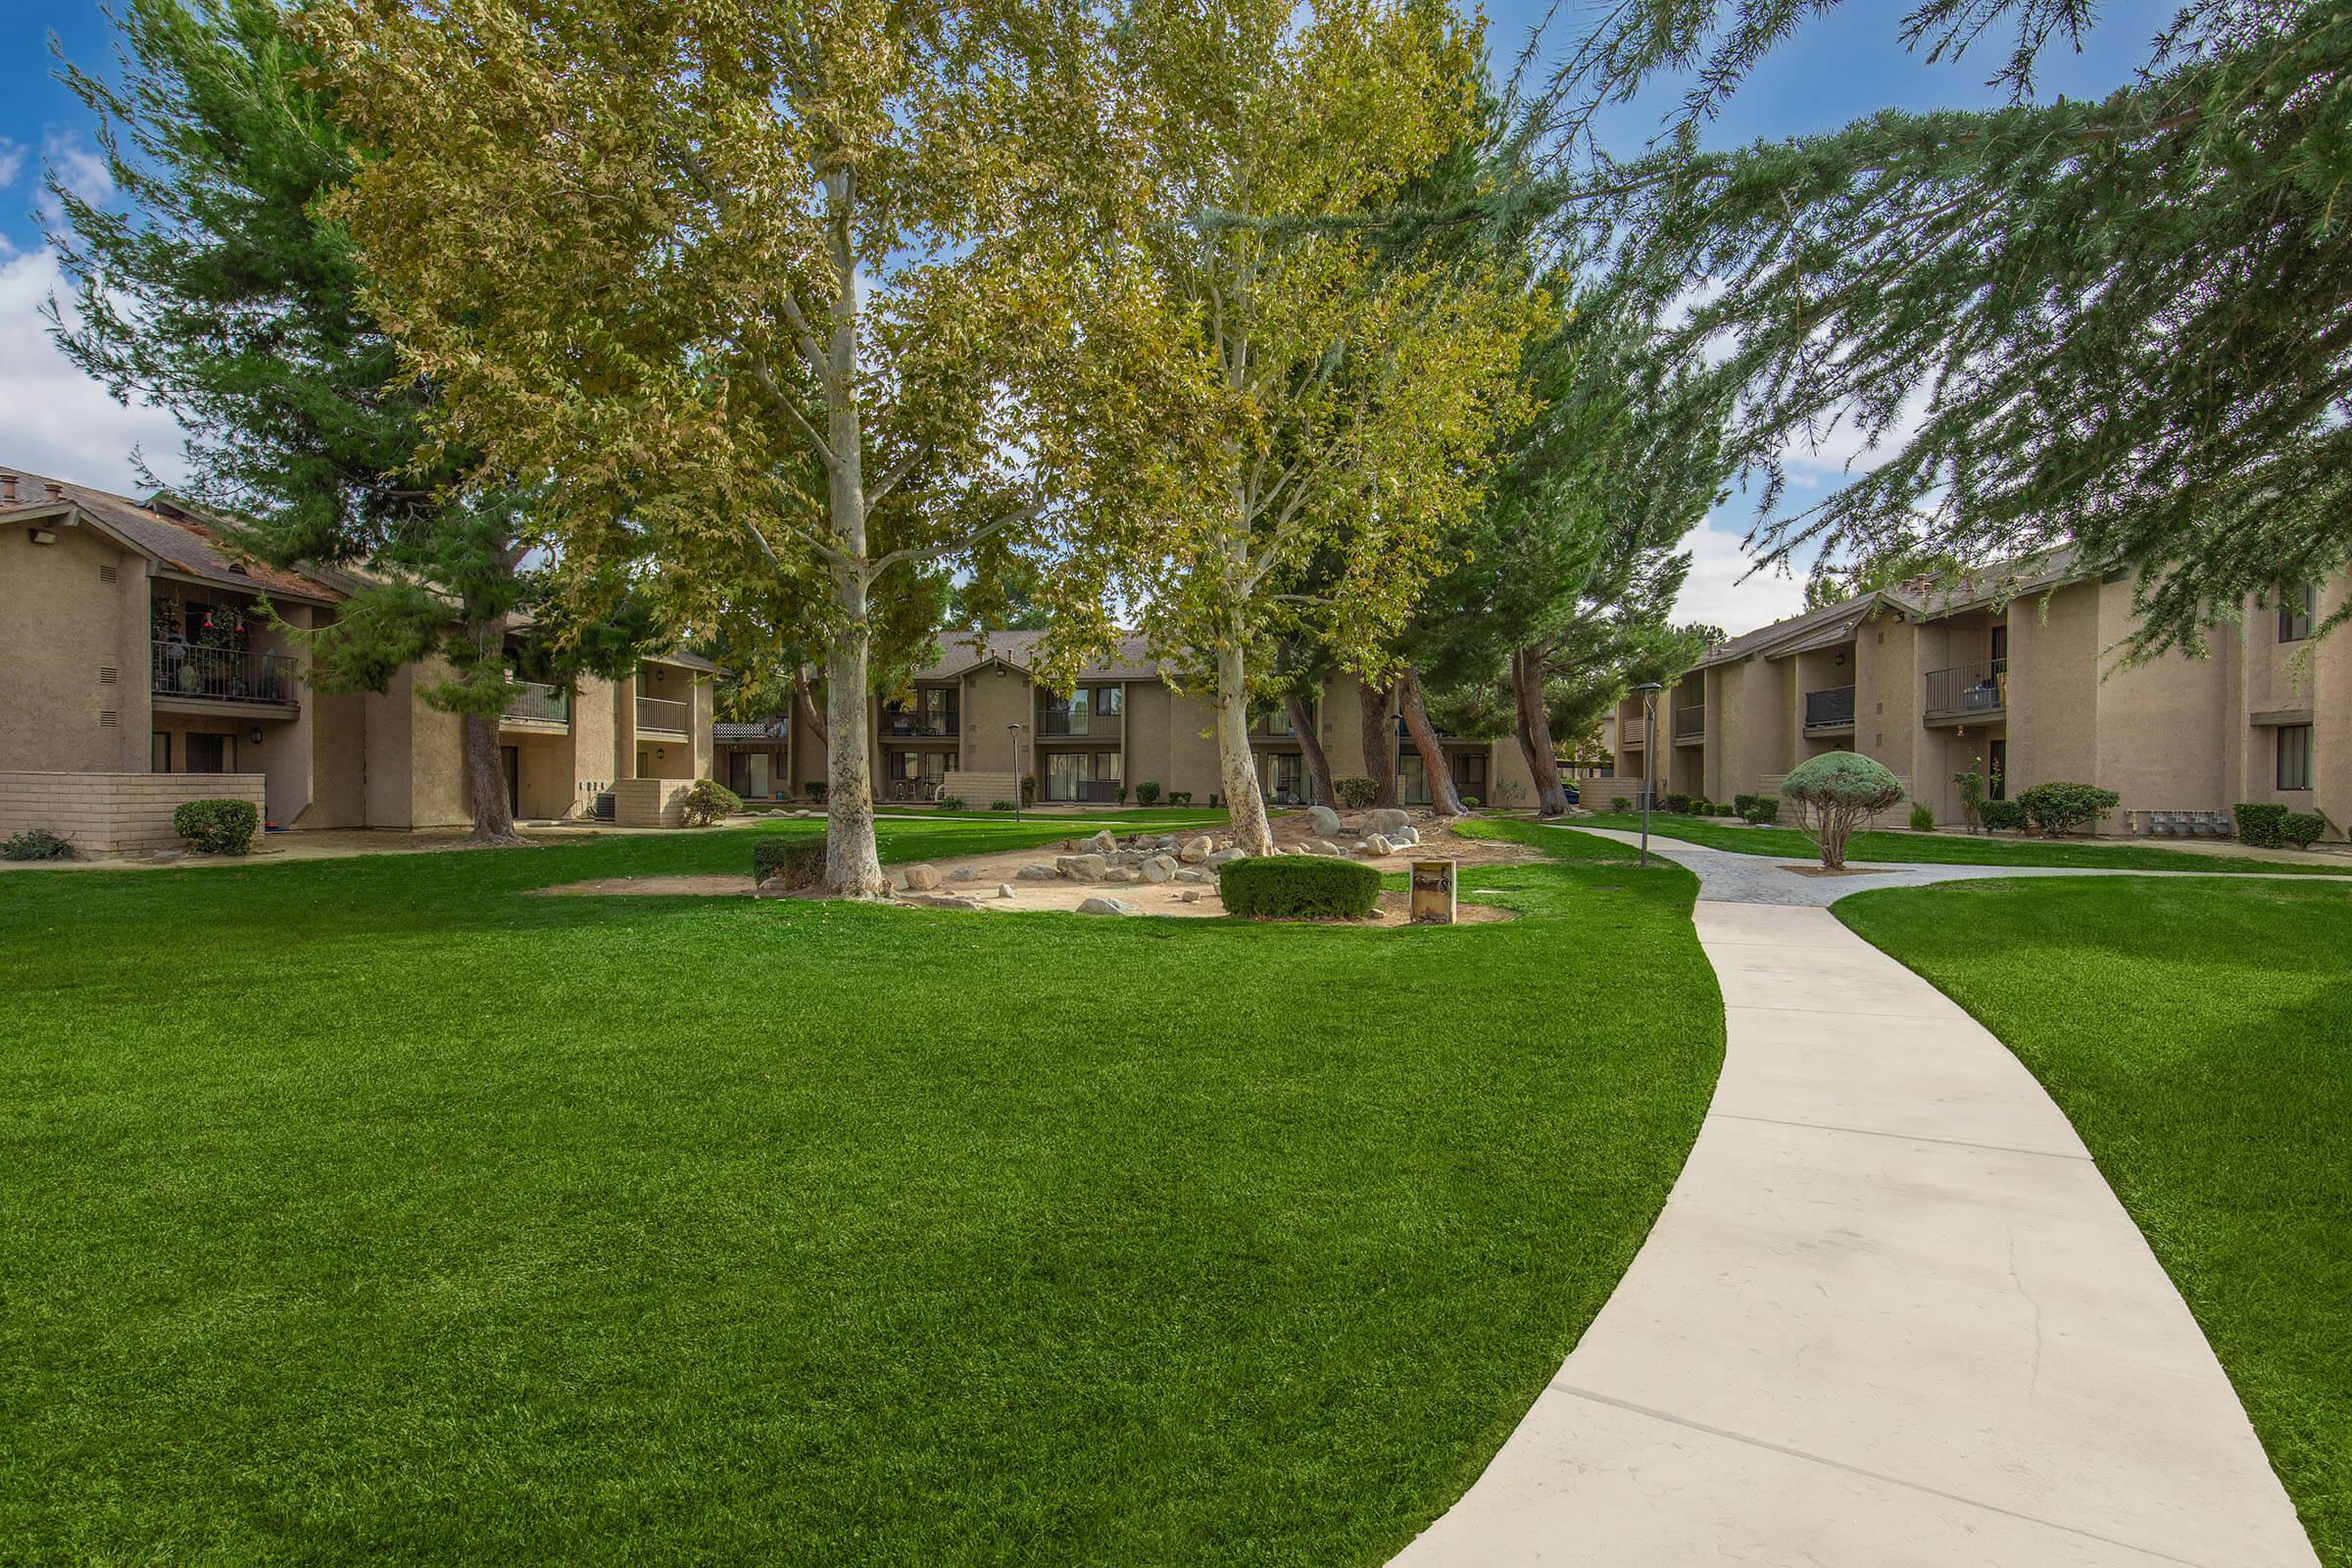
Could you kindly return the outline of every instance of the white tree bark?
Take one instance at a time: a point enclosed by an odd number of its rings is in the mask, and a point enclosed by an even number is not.
[[[1271,854],[1274,846],[1269,822],[1255,773],[1253,756],[1248,740],[1249,696],[1243,654],[1237,639],[1220,648],[1216,657],[1214,702],[1220,772],[1236,845],[1251,856]]]

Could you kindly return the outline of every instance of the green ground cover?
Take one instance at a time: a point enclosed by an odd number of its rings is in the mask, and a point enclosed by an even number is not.
[[[1833,906],[1844,923],[1950,995],[2014,1050],[2066,1112],[2192,1309],[2236,1388],[2326,1565],[2352,1566],[2352,889],[2320,884],[2116,879],[1973,882],[1858,894]]]
[[[755,833],[818,830],[790,819],[740,831],[179,871],[24,873],[0,886],[0,1555],[30,1561],[513,1563],[1380,1563],[1467,1486],[1535,1396],[1639,1248],[1695,1134],[1721,1059],[1720,1002],[1688,921],[1693,879],[1567,835],[1498,824],[1556,858],[1464,877],[1523,918],[1443,931],[957,913],[752,900],[534,898],[528,889],[590,877],[744,869]],[[898,861],[1053,841],[1068,823],[887,822],[884,855]]]
[[[2157,847],[2091,842],[1879,830],[1854,833],[1846,851],[1851,861],[2094,867],[2233,873],[2352,875],[2352,862],[2335,866],[2266,860],[2244,856],[2218,856]],[[1738,853],[1796,859],[1817,859],[1818,852],[1804,836],[1791,827],[1749,827],[1722,819],[1653,812],[1649,825],[1652,834]],[[1640,813],[1606,811],[1588,820],[1587,825],[1634,831],[1640,827]]]

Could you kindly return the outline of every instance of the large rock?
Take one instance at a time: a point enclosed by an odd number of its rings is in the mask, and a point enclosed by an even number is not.
[[[926,863],[918,863],[908,867],[905,873],[905,887],[910,891],[929,891],[939,887],[942,879],[936,868]]]
[[[1303,847],[1304,853],[1316,856],[1334,858],[1342,857],[1343,853],[1337,845],[1326,839],[1317,839],[1307,842]]]
[[[1098,881],[1103,878],[1109,865],[1104,855],[1089,853],[1079,855],[1058,857],[1054,864],[1057,875],[1074,880]]]
[[[956,869],[948,874],[948,881],[967,881],[976,880],[979,874],[975,868],[968,866],[964,866]]]
[[[1088,841],[1088,848],[1094,853],[1107,857],[1118,849],[1117,839],[1109,829],[1103,829]]]
[[[999,884],[997,892],[1000,900],[1008,900],[1016,897],[1016,891],[1013,885],[1008,882]]]
[[[1245,858],[1247,853],[1237,847],[1216,851],[1205,857],[1203,863],[1212,867],[1220,866]]]
[[[1376,832],[1367,835],[1362,842],[1360,848],[1362,854],[1369,857],[1385,857],[1394,853],[1394,846],[1385,835]]]
[[[1178,868],[1178,862],[1174,858],[1163,854],[1153,857],[1146,861],[1141,868],[1142,873],[1147,881],[1154,884],[1165,883],[1171,880]]]
[[[1138,913],[1138,906],[1128,902],[1113,898],[1097,896],[1085,899],[1077,907],[1077,912],[1092,914],[1130,915]]]
[[[1386,833],[1393,847],[1399,849],[1410,846],[1417,846],[1421,841],[1417,828],[1408,822]]]
[[[1411,821],[1408,811],[1396,808],[1377,808],[1365,811],[1359,822],[1359,830],[1365,834],[1378,834],[1389,835],[1398,829],[1410,827]]]
[[[1104,882],[1116,884],[1129,884],[1141,882],[1146,879],[1146,873],[1141,869],[1131,866],[1116,866],[1106,871],[1102,878]]]
[[[1214,840],[1204,834],[1187,841],[1179,852],[1179,858],[1187,864],[1196,864],[1205,860],[1215,850]]]
[[[1190,904],[1200,902],[1203,897],[1203,890],[1197,888],[1191,888],[1180,894],[1180,902]]]
[[[1174,872],[1173,880],[1178,883],[1200,883],[1211,880],[1210,872],[1195,867],[1186,867]]]
[[[1059,874],[1054,864],[1040,862],[1032,862],[1022,866],[1016,874],[1019,880],[1053,880],[1057,878]]]
[[[1343,827],[1338,812],[1329,807],[1317,805],[1307,808],[1307,818],[1312,829],[1318,836],[1327,838],[1340,832]]]

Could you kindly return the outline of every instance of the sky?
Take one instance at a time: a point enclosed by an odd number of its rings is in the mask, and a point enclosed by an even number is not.
[[[138,489],[134,452],[167,482],[179,471],[180,430],[157,410],[120,404],[57,354],[42,308],[65,289],[47,231],[44,171],[53,171],[87,195],[109,188],[88,113],[56,79],[50,38],[84,69],[112,65],[111,30],[96,0],[0,0],[0,465],[121,491]],[[1933,68],[1901,47],[1897,34],[1903,7],[1888,0],[1848,0],[1770,57],[1704,134],[1717,147],[1830,130],[1881,108],[1987,107],[2000,97],[1985,81],[2005,55],[2005,35],[1989,36],[1983,51]],[[1686,540],[1694,560],[1677,617],[1741,632],[1797,611],[1802,582],[1783,573],[1752,573],[1741,542],[1752,516],[1751,505],[1737,495]],[[2036,96],[2098,97],[2125,82],[2175,7],[2175,0],[2108,0],[2080,56],[2056,47],[2044,56]],[[1490,35],[1496,57],[1507,62],[1547,13],[1553,13],[1541,54],[1555,58],[1601,0],[1489,0]],[[1668,82],[1637,103],[1613,110],[1602,124],[1605,144],[1620,155],[1636,151],[1679,99],[1679,86]],[[1849,461],[1866,466],[1870,455],[1847,447],[1789,456],[1790,506],[1801,508],[1843,481]]]

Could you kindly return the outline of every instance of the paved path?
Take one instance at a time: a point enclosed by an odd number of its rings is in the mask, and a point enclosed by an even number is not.
[[[1878,881],[1768,874],[1774,862],[1672,843],[1667,854],[1706,879],[1694,920],[1726,998],[1728,1058],[1705,1123],[1659,1221],[1617,1291],[1490,1467],[1457,1504],[1395,1560],[1399,1568],[1578,1563],[1639,1568],[1726,1563],[1839,1568],[2313,1565],[2317,1561],[2230,1387],[2184,1305],[2060,1111],[2007,1049],[1929,984],[1845,930],[1821,904]],[[1988,874],[1982,867],[1901,867],[1906,883]]]

